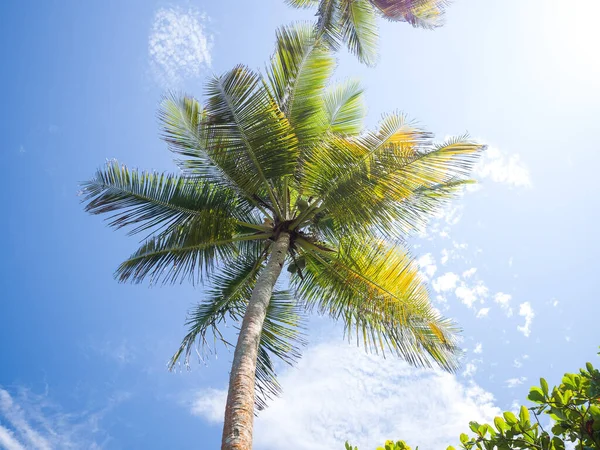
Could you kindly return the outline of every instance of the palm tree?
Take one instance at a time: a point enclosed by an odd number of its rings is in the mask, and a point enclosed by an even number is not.
[[[299,357],[304,338],[303,317],[312,310],[342,322],[348,335],[369,350],[387,351],[417,366],[437,365],[451,371],[457,367],[456,326],[431,307],[426,288],[410,255],[401,244],[407,232],[423,225],[429,216],[464,184],[482,147],[463,136],[435,146],[431,136],[397,112],[383,117],[376,131],[364,131],[363,91],[356,81],[329,83],[336,62],[329,48],[317,42],[312,25],[297,25],[278,30],[277,45],[264,76],[241,65],[208,81],[203,105],[189,96],[165,98],[160,114],[164,139],[180,157],[181,175],[169,175],[133,170],[112,161],[83,186],[87,211],[93,214],[110,213],[109,224],[117,228],[132,226],[131,233],[151,233],[139,249],[115,271],[119,281],[177,282],[185,280],[207,282],[206,298],[189,314],[189,332],[171,361],[171,368],[182,358],[187,362],[195,346],[209,353],[211,339],[227,341],[218,328],[226,320],[241,321],[231,369],[223,435],[223,449],[251,449],[254,410],[263,408],[267,399],[279,392],[272,357],[291,364]],[[277,280],[288,285],[288,289],[275,290]],[[290,276],[280,276],[285,265]]]
[[[356,55],[362,63],[372,66],[376,63],[377,55],[378,29],[376,20],[378,15],[392,21],[400,21],[407,22],[416,27],[431,29],[441,26],[443,17],[448,0],[286,0],[288,4],[298,8],[317,7],[318,22],[316,28],[317,33],[332,49],[337,50],[342,42],[346,44],[350,52]]]

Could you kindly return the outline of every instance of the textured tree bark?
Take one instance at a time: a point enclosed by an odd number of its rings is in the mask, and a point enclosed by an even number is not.
[[[235,350],[230,377],[222,440],[222,450],[250,450],[252,446],[255,392],[255,376],[258,348],[263,325],[274,286],[281,272],[290,243],[290,237],[289,233],[281,232],[274,244],[267,263],[260,275],[253,290],[241,327]]]

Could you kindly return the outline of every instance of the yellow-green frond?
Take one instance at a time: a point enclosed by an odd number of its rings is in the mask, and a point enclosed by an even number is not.
[[[343,240],[333,255],[327,252],[307,251],[303,253],[306,263],[301,275],[295,275],[294,281],[301,296],[308,306],[345,323],[347,333],[353,336],[368,349],[386,349],[403,358],[413,365],[429,367],[436,364],[447,370],[456,369],[458,352],[455,343],[456,328],[451,322],[441,317],[429,302],[429,295],[418,272],[418,268],[406,251],[401,246],[388,244],[380,240],[364,238],[360,241],[348,239]]]
[[[340,26],[342,38],[346,43],[350,52],[357,56],[360,61],[370,66],[374,66],[377,60],[378,33],[378,29],[375,12],[373,7],[369,0],[339,0],[340,4]]]
[[[134,226],[130,234],[150,230],[154,232],[180,225],[208,210],[219,211],[223,214],[242,221],[257,222],[252,206],[232,190],[203,179],[152,172],[143,172],[121,165],[116,161],[111,161],[103,168],[98,170],[94,178],[82,184],[83,201],[86,205],[85,209],[92,214],[111,214],[108,218],[110,225],[116,228]]]
[[[363,102],[363,88],[357,80],[348,80],[328,87],[324,95],[324,103],[327,114],[328,132],[344,136],[358,135],[363,129],[364,120],[366,115],[366,108]]]
[[[165,283],[174,283],[178,281],[188,280],[194,282],[201,280],[204,275],[210,273],[217,263],[229,263],[235,257],[245,253],[255,245],[259,245],[270,237],[271,233],[251,232],[241,232],[242,228],[235,219],[213,211],[204,211],[199,215],[170,231],[149,239],[127,260],[120,265],[115,275],[121,282],[130,281],[138,283],[148,278],[152,284],[161,280]]]
[[[323,102],[323,93],[335,66],[335,60],[329,49],[316,39],[314,28],[311,24],[304,23],[278,28],[276,47],[268,72],[269,86],[280,109],[290,122],[301,143],[314,139],[322,133],[325,125],[325,114]]]

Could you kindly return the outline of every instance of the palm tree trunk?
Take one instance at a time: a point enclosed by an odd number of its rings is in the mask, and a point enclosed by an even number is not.
[[[254,413],[255,389],[255,374],[259,343],[265,317],[274,286],[281,272],[290,243],[290,235],[285,232],[281,232],[274,244],[267,263],[260,275],[253,290],[246,312],[243,319],[235,351],[230,377],[222,440],[222,450],[250,450],[252,446],[252,437]]]

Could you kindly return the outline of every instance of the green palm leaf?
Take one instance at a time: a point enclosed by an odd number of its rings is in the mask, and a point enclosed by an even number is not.
[[[164,283],[173,283],[187,279],[195,283],[211,272],[217,262],[223,264],[230,263],[234,257],[252,250],[254,246],[268,238],[271,233],[240,233],[240,227],[235,219],[214,211],[205,211],[184,224],[170,231],[149,239],[127,260],[120,265],[116,272],[116,276],[121,282],[130,281],[139,283],[148,277],[153,285],[160,280]]]
[[[320,0],[285,0],[287,1],[285,2],[294,7],[301,8],[305,8],[313,6],[318,4]]]
[[[239,322],[243,316],[245,306],[250,296],[258,275],[265,261],[265,254],[249,254],[237,259],[230,264],[224,265],[222,269],[212,277],[210,289],[206,293],[206,300],[198,304],[188,317],[186,324],[189,328],[189,332],[184,338],[179,348],[170,361],[169,368],[173,369],[176,363],[183,357],[185,364],[189,366],[189,358],[194,346],[198,342],[203,352],[211,345],[206,338],[207,333],[211,332],[213,336],[213,343],[217,340],[229,345],[219,330],[219,326],[229,318]]]
[[[258,220],[251,205],[241,199],[232,191],[215,185],[203,179],[182,177],[161,173],[143,172],[129,169],[112,160],[105,168],[97,171],[95,178],[82,184],[86,212],[93,214],[116,213],[108,218],[110,225],[116,228],[138,225],[129,232],[133,234],[148,230],[158,231],[165,228],[170,229],[194,218],[206,211],[217,211],[235,218],[241,222],[247,221],[249,226],[258,225]]]
[[[342,38],[346,43],[350,52],[357,56],[360,61],[370,66],[374,66],[377,59],[378,31],[375,12],[371,3],[367,0],[339,0],[341,13],[340,16],[340,30]]]
[[[363,102],[363,89],[357,80],[348,80],[347,81],[333,85],[327,88],[323,100],[327,114],[327,132],[344,136],[355,135],[359,134],[363,128],[363,124],[366,113],[366,109]]]
[[[406,205],[413,205],[413,211],[422,210],[423,204],[418,205],[412,197],[419,193],[418,198],[427,199],[423,194],[424,190],[441,192],[442,186],[454,186],[465,181],[480,153],[484,147],[465,136],[453,139],[440,145],[432,145],[430,135],[408,123],[401,115],[393,114],[385,118],[378,132],[364,135],[357,138],[330,139],[327,145],[313,151],[304,165],[302,185],[305,191],[319,199],[315,212],[331,217],[345,229],[368,233],[375,229],[386,235],[398,235],[398,223],[405,221]]]
[[[269,86],[280,109],[290,121],[301,144],[322,134],[325,123],[325,114],[323,102],[323,92],[335,66],[335,60],[329,50],[317,41],[313,27],[308,24],[297,24],[292,26],[280,28],[277,32],[276,50],[272,58],[268,71]]]
[[[272,102],[259,76],[241,65],[220,77],[216,77],[209,82],[207,88],[206,121],[208,144],[221,166],[237,173],[236,181],[244,191],[252,193],[267,192],[275,210],[280,210],[272,185],[272,181],[293,174],[297,155],[296,138],[286,118]]]
[[[186,96],[179,97],[172,95],[164,98],[158,115],[163,127],[163,139],[169,146],[170,150],[186,157],[184,161],[178,161],[179,165],[196,177],[237,192],[248,199],[252,199],[252,193],[243,190],[238,183],[239,174],[234,168],[222,164],[212,148],[210,148],[206,127],[206,111],[202,110],[200,103],[196,99]]]
[[[306,327],[304,310],[298,303],[291,293],[287,291],[275,291],[270,301],[260,340],[256,374],[257,378],[257,390],[256,403],[258,411],[264,409],[268,400],[281,393],[281,387],[277,381],[275,367],[271,359],[272,355],[288,365],[293,366],[301,356],[301,348],[307,344],[303,332]]]
[[[430,306],[428,293],[418,272],[418,268],[401,246],[393,246],[373,238],[358,240],[345,239],[334,253],[309,250],[304,253],[306,264],[302,277],[296,275],[294,282],[301,297],[310,309],[315,308],[321,313],[343,321],[349,336],[355,334],[358,342],[362,341],[366,349],[386,349],[401,357],[413,365],[429,367],[436,364],[447,370],[454,370],[457,366],[458,351],[453,339],[456,328],[449,320],[443,318]]]
[[[265,252],[243,257],[226,266],[211,281],[211,286],[207,293],[207,298],[194,309],[188,318],[186,325],[190,327],[179,348],[168,364],[171,370],[183,356],[185,364],[189,366],[189,358],[194,347],[198,342],[201,358],[205,356],[219,340],[227,346],[231,345],[218,329],[228,320],[237,323],[241,321],[256,280],[265,260]],[[267,401],[280,393],[281,388],[276,378],[275,366],[271,357],[276,357],[291,366],[300,356],[300,346],[305,344],[302,332],[303,326],[302,311],[288,291],[275,291],[270,301],[260,340],[256,374],[257,379],[255,400],[257,411],[266,408]],[[212,335],[212,343],[206,338]]]

